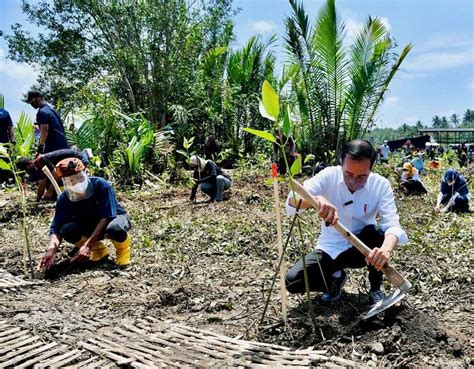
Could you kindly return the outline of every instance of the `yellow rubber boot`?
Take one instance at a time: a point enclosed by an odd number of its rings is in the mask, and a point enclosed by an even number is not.
[[[79,250],[84,244],[87,240],[88,238],[83,236],[78,242],[73,245],[75,246],[73,249],[69,251],[68,255],[71,257],[75,256]]]
[[[131,242],[131,238],[129,234],[127,234],[127,237],[125,241],[121,242],[116,241],[112,240],[111,241],[114,245],[116,249],[116,265],[121,266],[126,266],[130,265],[131,261],[131,248],[130,246]]]
[[[73,244],[78,248],[82,247],[87,240],[89,238],[82,236],[82,238],[77,243]]]
[[[91,261],[95,262],[100,260],[108,256],[109,254],[108,248],[101,242],[100,241],[96,243],[91,247],[91,255],[89,259]]]

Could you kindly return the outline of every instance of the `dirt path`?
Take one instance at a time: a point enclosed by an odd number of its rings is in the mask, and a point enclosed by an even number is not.
[[[67,275],[60,280],[48,281],[39,286],[29,286],[13,293],[0,293],[0,319],[7,319],[53,340],[69,344],[88,339],[94,332],[94,326],[88,322],[105,321],[112,325],[124,319],[138,319],[149,316],[168,322],[179,322],[230,336],[299,348],[311,347],[328,350],[330,354],[375,366],[466,366],[473,355],[472,286],[470,267],[474,224],[472,215],[454,215],[436,216],[427,200],[415,199],[398,201],[403,226],[407,229],[411,242],[405,249],[397,252],[395,262],[414,284],[413,291],[401,305],[387,312],[384,319],[365,323],[359,318],[368,308],[366,293],[366,271],[352,271],[343,300],[335,306],[323,305],[318,294],[314,294],[315,326],[309,317],[306,302],[299,296],[290,296],[290,314],[287,326],[280,324],[278,293],[274,293],[264,324],[258,326],[276,260],[271,188],[261,185],[262,179],[235,183],[229,202],[208,204],[201,202],[195,205],[188,204],[189,191],[184,189],[134,193],[120,193],[120,199],[133,218],[134,266],[127,272],[105,268]],[[15,274],[22,274],[22,235],[12,194],[0,192],[0,200],[11,200],[0,209],[0,267]],[[48,224],[53,212],[51,207],[31,206],[29,221],[35,259],[41,255],[46,245]],[[315,216],[308,213],[304,216],[307,223],[304,233],[307,245],[311,243],[317,223]],[[301,244],[293,240],[287,253],[286,263],[289,267],[301,254]],[[290,226],[285,216],[285,234]]]

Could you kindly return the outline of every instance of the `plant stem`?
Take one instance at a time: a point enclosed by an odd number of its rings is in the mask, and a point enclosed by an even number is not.
[[[14,175],[16,184],[20,195],[20,204],[22,212],[22,225],[26,246],[26,251],[24,247],[23,254],[23,261],[24,273],[27,274],[27,269],[26,260],[28,256],[30,274],[31,272],[31,278],[35,278],[33,264],[33,260],[32,260],[30,243],[28,231],[27,219],[26,202],[26,198],[19,175],[14,166],[14,163],[11,163],[11,171]]]
[[[272,294],[273,289],[279,272],[280,267],[283,261],[285,252],[291,236],[296,220],[298,216],[298,211],[300,207],[301,201],[302,200],[300,200],[297,207],[297,210],[293,218],[287,238],[285,244],[283,248],[283,251],[278,263],[277,267],[273,276],[272,281],[267,299],[264,308],[261,319],[259,324],[262,324],[265,317],[266,313]],[[283,281],[280,282],[283,283]]]

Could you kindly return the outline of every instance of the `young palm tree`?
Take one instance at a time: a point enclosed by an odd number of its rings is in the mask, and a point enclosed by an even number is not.
[[[411,48],[411,44],[406,45],[400,55],[394,53],[395,42],[391,38],[388,30],[380,19],[369,17],[362,28],[355,37],[351,46],[346,46],[345,41],[346,34],[344,22],[338,17],[334,0],[328,0],[321,9],[315,22],[311,24],[302,4],[295,0],[289,0],[294,13],[286,19],[287,33],[285,39],[291,60],[299,69],[292,82],[292,89],[299,108],[300,124],[299,140],[306,149],[316,154],[328,156],[330,151],[338,149],[344,141],[363,136],[366,130],[372,126],[377,111],[384,97],[390,83]]]

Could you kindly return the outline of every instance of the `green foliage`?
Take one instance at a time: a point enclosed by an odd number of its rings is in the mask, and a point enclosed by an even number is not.
[[[282,124],[283,132],[286,137],[290,137],[292,134],[292,130],[290,116],[290,107],[291,106],[287,105],[286,106],[283,119],[283,126]]]
[[[292,165],[290,169],[292,177],[293,176],[295,176],[301,173],[302,165],[302,161],[301,156],[300,154]]]
[[[93,152],[97,152],[101,145],[101,140],[103,129],[102,125],[97,123],[94,119],[88,119],[83,122],[81,126],[77,129],[71,130],[66,130],[66,135],[69,143],[76,146],[81,149],[90,148]]]
[[[196,71],[206,52],[216,47],[225,47],[232,37],[232,24],[230,20],[232,13],[231,0],[207,0],[190,3],[186,0],[146,1],[59,0],[39,2],[30,0],[24,0],[22,8],[26,16],[42,30],[33,36],[17,24],[12,27],[12,34],[6,36],[11,56],[16,61],[37,65],[40,69],[40,87],[55,104],[66,97],[68,103],[74,102],[68,97],[94,79],[104,75],[113,76],[111,83],[112,90],[129,113],[145,112],[148,120],[163,127],[168,119],[170,104],[184,104],[189,96],[188,92],[193,83]]]
[[[1,109],[5,108],[4,95],[2,94],[0,94],[0,107]]]
[[[20,156],[29,157],[32,155],[34,143],[35,135],[34,137],[35,132],[34,125],[31,119],[23,112],[21,112],[19,120],[17,121],[17,125],[15,131],[15,141],[16,139],[15,152],[16,156]]]
[[[147,137],[138,140],[136,136],[134,136],[127,146],[123,152],[125,164],[129,170],[130,176],[135,176],[140,174],[141,166],[141,161],[149,144],[149,141]]]
[[[269,132],[258,130],[250,128],[244,128],[243,130],[256,136],[264,139],[273,143],[276,143],[276,140],[273,134]]]
[[[262,86],[262,103],[265,110],[267,114],[273,117],[273,121],[278,120],[279,114],[279,102],[278,95],[269,82],[265,79]]]
[[[110,78],[102,78],[92,81],[70,96],[71,102],[62,110],[62,114],[66,129],[66,135],[70,144],[74,145],[82,150],[88,148],[92,150],[94,154],[100,153],[106,156],[111,156],[116,148],[118,142],[122,142],[131,121],[133,121],[133,116],[123,113],[120,103],[111,92],[112,86],[110,82]]]
[[[176,150],[176,152],[182,155],[186,158],[186,161],[189,165],[190,161],[190,157],[195,154],[194,151],[190,151],[192,145],[193,145],[195,138],[196,137],[192,137],[189,139],[188,140],[185,136],[183,139],[183,147],[185,150],[186,151],[180,150]]]
[[[296,0],[289,0],[294,14],[286,19],[287,33],[285,39],[287,48],[298,71],[292,79],[292,92],[298,105],[300,125],[296,138],[304,151],[314,153],[322,157],[327,156],[330,150],[337,150],[345,141],[363,136],[365,131],[373,124],[375,115],[384,97],[390,83],[412,46],[407,44],[399,56],[392,52],[394,45],[386,28],[380,19],[369,17],[363,28],[355,37],[353,44],[349,47],[344,46],[345,28],[337,13],[334,0],[327,0],[321,9],[313,25],[311,24],[303,6]]]

